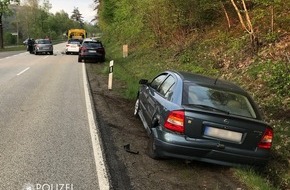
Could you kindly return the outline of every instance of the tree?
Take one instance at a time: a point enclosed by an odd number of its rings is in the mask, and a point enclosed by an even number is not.
[[[84,23],[82,14],[80,13],[77,7],[75,7],[72,13],[71,18],[73,20],[79,23],[81,28],[83,28]]]
[[[243,0],[241,1],[242,5],[241,11],[238,7],[237,4],[234,0],[231,0],[232,4],[233,5],[235,9],[241,24],[244,30],[250,35],[251,45],[254,51],[257,51],[258,49],[259,44],[258,43],[258,39],[255,32],[253,27],[252,22],[249,15],[248,9],[246,5],[245,0]]]
[[[17,4],[20,3],[20,0],[1,0],[0,3],[0,48],[2,49],[4,48],[3,41],[3,24],[2,20],[3,16],[4,15],[10,12],[9,6],[10,4],[17,3]]]

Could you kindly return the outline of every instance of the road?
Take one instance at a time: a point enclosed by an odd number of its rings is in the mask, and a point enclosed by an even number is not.
[[[77,63],[77,55],[66,55],[61,53],[65,44],[54,45],[54,55],[34,55],[27,52],[18,52],[14,55],[0,52],[0,151],[0,189],[10,190],[59,189],[84,189],[88,190],[95,189],[109,189],[109,182],[98,139],[98,135],[93,117],[87,85],[84,63]]]

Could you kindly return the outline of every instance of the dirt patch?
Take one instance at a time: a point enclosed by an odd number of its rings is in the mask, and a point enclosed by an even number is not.
[[[93,99],[96,111],[96,117],[101,134],[106,158],[108,163],[112,185],[112,189],[137,190],[153,190],[158,189],[163,190],[174,190],[178,189],[189,190],[197,189],[206,190],[220,190],[248,189],[232,176],[232,168],[215,165],[199,162],[187,162],[183,160],[172,159],[160,160],[153,160],[146,155],[146,149],[148,137],[141,123],[141,121],[133,116],[134,106],[134,102],[125,99],[121,97],[119,92],[124,90],[125,86],[119,81],[114,80],[113,86],[113,90],[108,90],[108,77],[100,73],[106,64],[99,64],[87,63],[86,66]],[[131,152],[126,151],[124,147],[130,146]]]

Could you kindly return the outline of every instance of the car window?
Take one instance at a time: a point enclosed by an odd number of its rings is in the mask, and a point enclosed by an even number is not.
[[[219,89],[215,89],[203,86],[199,86],[194,84],[186,84],[188,85],[184,85],[183,100],[183,104],[194,105],[202,105],[211,107],[229,112],[230,114],[242,116],[247,117],[255,118],[257,117],[252,105],[247,97],[241,94]]]
[[[86,47],[93,48],[98,48],[102,47],[102,44],[98,42],[84,42],[84,44]]]
[[[51,43],[50,40],[42,39],[44,40],[40,40],[36,41],[36,43],[41,44],[50,44]]]
[[[76,41],[73,41],[69,42],[69,44],[80,44],[80,42]]]
[[[162,74],[153,79],[151,83],[150,82],[150,86],[156,90],[158,89],[158,88],[162,83],[167,76],[167,74]]]
[[[158,90],[160,93],[161,94],[165,96],[165,98],[169,100],[171,97],[172,93],[173,92],[169,90],[173,87],[173,86],[175,83],[175,81],[173,77],[172,76],[168,76],[165,80],[161,85]]]

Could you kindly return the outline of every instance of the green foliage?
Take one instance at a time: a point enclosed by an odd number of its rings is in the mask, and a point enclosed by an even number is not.
[[[189,34],[197,31],[214,22],[220,16],[220,11],[218,6],[219,1],[202,1],[198,2],[195,0],[184,1],[162,0],[148,0],[144,1],[138,0],[118,0],[120,1],[112,0],[101,1],[99,14],[100,18],[100,26],[107,35],[105,36],[114,36],[123,43],[129,43],[134,44],[142,39],[142,43],[154,45],[166,44],[171,45],[172,43],[176,44],[182,37],[183,39]],[[142,38],[146,35],[146,39]]]
[[[290,96],[290,72],[290,67],[284,62],[271,62],[269,65],[269,76],[265,79],[272,91],[282,96]]]
[[[19,3],[21,1],[19,0],[1,0],[0,3],[0,17],[1,17],[6,13],[10,12],[9,6],[14,3],[15,4]]]
[[[75,21],[69,18],[68,12],[61,11],[54,14],[49,12],[50,6],[46,0],[43,6],[39,6],[38,1],[28,1],[18,6],[10,6],[14,13],[9,16],[5,17],[4,23],[7,27],[4,28],[5,32],[9,33],[14,32],[17,30],[19,31],[19,42],[22,43],[22,41],[28,37],[37,38],[43,38],[49,36],[51,40],[61,39],[65,39],[64,35],[68,29],[73,28],[80,28],[80,20]],[[87,23],[83,23],[82,27],[86,28],[88,34],[94,35],[96,27],[91,24]],[[79,16],[81,20],[81,12],[77,12],[78,16]],[[10,39],[5,38],[5,42]]]
[[[248,187],[249,189],[258,190],[278,190],[272,186],[269,182],[269,181],[266,180],[255,171],[255,169],[251,168],[241,168],[235,170],[235,173],[238,177],[240,181],[244,182],[244,183],[249,185]]]
[[[16,45],[17,44],[17,40],[16,36],[14,36],[10,33],[5,33],[4,36],[5,41],[4,39],[4,45]]]

